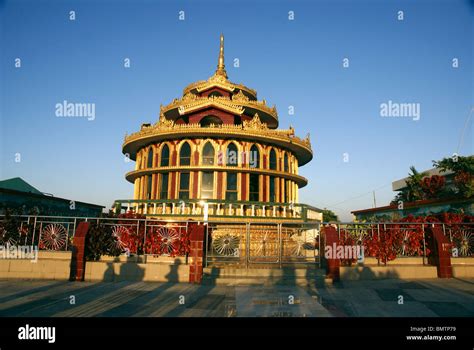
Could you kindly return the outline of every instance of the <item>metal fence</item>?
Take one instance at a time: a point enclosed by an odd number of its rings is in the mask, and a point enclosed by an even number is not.
[[[423,257],[424,262],[430,254],[426,233],[429,226],[440,225],[445,235],[452,244],[454,257],[474,257],[474,223],[405,223],[384,222],[368,223],[325,223],[263,222],[255,223],[243,220],[239,222],[206,222],[206,238],[205,245],[206,257],[205,264],[226,264],[245,265],[254,264],[321,263],[321,249],[323,245],[321,231],[331,224],[337,231],[339,240],[338,244],[364,247],[365,256],[380,257],[384,254],[388,260],[404,257]],[[198,221],[124,218],[101,218],[42,216],[12,216],[7,220],[5,216],[0,216],[0,245],[37,245],[40,250],[63,251],[71,250],[76,229],[80,222],[87,221],[109,229],[119,250],[135,254],[167,255],[171,256],[184,255],[188,252],[189,224]]]
[[[127,218],[97,218],[50,216],[12,216],[8,221],[4,215],[0,217],[0,245],[31,245],[38,246],[39,250],[56,251],[63,251],[72,250],[72,246],[76,229],[80,222],[89,222],[102,229],[109,230],[113,238],[112,242],[121,251],[125,253],[140,254],[165,255],[173,256],[186,254],[187,242],[188,222],[165,222],[156,220]]]

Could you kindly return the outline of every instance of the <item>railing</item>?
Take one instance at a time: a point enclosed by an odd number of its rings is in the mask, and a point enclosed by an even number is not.
[[[179,218],[177,219],[190,218],[197,220],[202,220],[204,216],[208,217],[210,221],[217,219],[240,221],[251,218],[253,220],[318,221],[322,221],[322,215],[317,208],[305,204],[260,202],[238,201],[212,200],[116,200],[114,204],[115,212],[117,214],[130,211],[152,217]]]
[[[0,246],[37,246],[39,250],[60,251],[72,250],[75,232],[80,222],[89,222],[96,225],[102,234],[109,234],[112,238],[109,243],[113,245],[122,252],[128,254],[144,254],[173,256],[184,255],[187,251],[188,222],[168,222],[144,219],[115,217],[111,218],[107,217],[96,218],[86,217],[40,216],[10,216],[0,215]]]
[[[401,222],[380,222],[378,223],[339,223],[331,224],[337,229],[339,240],[339,244],[346,246],[357,246],[364,247],[364,257],[376,257],[379,263],[385,263],[389,261],[404,257],[421,257],[423,260],[423,264],[428,264],[427,259],[431,252],[428,246],[428,238],[425,233],[428,227],[440,226],[451,244],[452,252],[453,257],[474,257],[474,223],[458,223],[454,224],[426,222],[417,222],[413,223]],[[342,263],[354,263],[352,259],[346,260]]]
[[[339,245],[364,247],[364,257],[375,257],[381,263],[404,257],[420,257],[426,265],[430,256],[429,239],[426,234],[430,226],[439,225],[452,245],[452,257],[474,257],[474,223],[458,223],[454,224],[418,222],[414,223],[398,222],[342,223],[300,222],[292,220],[270,220],[259,222],[249,221],[238,217],[240,221],[205,222],[203,216],[197,220],[115,217],[104,217],[98,218],[51,216],[2,216],[0,218],[0,246],[11,245],[36,245],[40,250],[65,251],[72,249],[75,231],[80,222],[85,221],[93,223],[105,234],[113,235],[112,243],[122,252],[127,254],[148,255],[182,256],[187,254],[189,246],[188,228],[190,224],[205,224],[207,233],[206,238],[206,263],[263,264],[306,263],[321,263],[322,237],[321,232],[330,225],[338,231]]]

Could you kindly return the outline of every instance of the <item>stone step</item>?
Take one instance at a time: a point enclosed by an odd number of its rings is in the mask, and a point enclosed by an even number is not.
[[[308,280],[301,278],[273,278],[243,277],[245,278],[237,277],[219,277],[215,278],[211,276],[207,275],[203,276],[202,285],[224,285],[228,286],[237,285],[263,285],[267,286],[274,285],[286,285],[293,286],[295,285],[303,287],[315,284],[319,279],[323,283],[332,283],[332,281],[325,281],[323,277],[319,278],[312,278]]]
[[[226,267],[224,268],[208,267],[203,269],[203,274],[215,278],[222,278],[226,277],[233,278],[275,278],[304,279],[309,278],[313,279],[317,277],[325,276],[325,271],[322,269],[311,267],[313,268],[271,268],[236,268]]]

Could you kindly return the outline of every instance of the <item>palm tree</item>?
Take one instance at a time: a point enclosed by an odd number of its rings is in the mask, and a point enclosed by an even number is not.
[[[409,172],[406,182],[406,187],[400,192],[397,195],[392,203],[396,203],[400,201],[405,202],[410,202],[418,200],[423,199],[424,194],[422,189],[421,182],[424,177],[428,175],[428,172],[423,172],[421,173],[413,166],[410,167],[411,175]]]

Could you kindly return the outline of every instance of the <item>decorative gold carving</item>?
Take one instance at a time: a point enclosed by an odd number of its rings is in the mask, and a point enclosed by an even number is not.
[[[180,99],[175,99],[168,105],[160,108],[160,113],[164,113],[177,108],[180,115],[188,113],[195,110],[213,105],[218,106],[230,112],[230,113],[241,114],[244,112],[245,107],[257,109],[262,112],[269,115],[278,120],[278,117],[275,106],[271,108],[266,105],[265,100],[261,101],[251,100],[240,90],[237,94],[233,95],[232,101],[228,96],[201,96],[188,92]]]
[[[308,132],[306,136],[303,140],[303,142],[309,146],[310,148],[311,146],[310,137],[310,133]]]
[[[160,114],[160,116],[159,121],[151,128],[158,129],[169,129],[173,128],[174,124],[175,123],[171,120],[169,120],[163,115],[165,114]]]
[[[193,93],[189,93],[191,92],[187,93],[186,93],[180,101],[182,102],[194,101],[200,98],[199,97],[199,96]],[[177,100],[178,101],[179,103],[179,100]]]
[[[190,99],[187,101],[180,100],[175,103],[178,107],[178,112],[182,115],[198,109],[200,109],[211,106],[217,106],[234,114],[243,114],[244,108],[232,102],[228,97],[220,96],[214,96],[202,97],[196,96],[196,98]]]
[[[211,128],[205,128],[206,132],[219,135],[237,137],[241,134],[255,134],[255,138],[262,138],[281,142],[282,141],[295,144],[311,151],[311,146],[308,135],[304,140],[296,136],[293,128],[285,130],[277,129],[269,129],[266,123],[262,123],[257,112],[253,119],[249,121],[244,121],[243,125],[225,124],[215,125]],[[153,136],[168,135],[172,133],[194,135],[203,131],[203,129],[198,123],[186,124],[176,124],[171,120],[167,119],[162,113],[158,122],[151,126],[144,128],[139,131],[126,136],[124,145],[146,136],[153,135]]]
[[[238,93],[233,95],[232,98],[233,101],[238,102],[249,102],[250,99],[241,91],[240,89]]]
[[[264,130],[268,130],[268,128],[267,123],[262,123],[260,120],[258,113],[255,113],[254,117],[249,121],[244,121],[243,124],[243,129]]]

